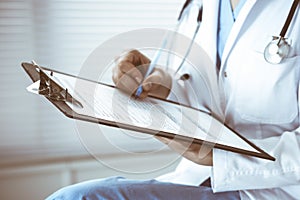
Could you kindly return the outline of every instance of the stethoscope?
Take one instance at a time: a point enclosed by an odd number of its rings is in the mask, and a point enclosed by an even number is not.
[[[201,4],[197,3],[197,2],[193,5],[193,0],[186,0],[180,12],[178,19],[177,18],[178,24],[176,29],[178,29],[178,28],[182,22],[184,17],[186,17],[189,13],[191,9],[192,6],[195,6],[198,8],[198,13],[196,21],[197,25],[191,40],[187,49],[184,55],[182,60],[179,65],[177,69],[174,73],[175,76],[178,72],[183,66],[191,50],[196,37],[200,27],[202,21],[203,9],[202,2]],[[191,76],[187,73],[181,75],[179,79],[184,81],[189,79],[190,77]],[[167,65],[168,67],[168,64]]]
[[[285,38],[286,33],[289,28],[296,11],[296,9],[299,3],[299,0],[294,0],[293,4],[292,5],[287,18],[281,31],[279,36],[273,36],[273,38],[271,42],[265,47],[264,53],[264,57],[267,62],[273,64],[277,64],[281,63],[281,61],[287,57],[289,53],[291,47],[287,40],[286,36]]]
[[[280,63],[288,56],[291,46],[288,41],[288,38],[285,37],[287,30],[290,28],[291,22],[295,15],[296,11],[298,5],[300,0],[294,0],[294,1],[290,9],[289,13],[280,33],[279,36],[274,36],[272,37],[272,41],[265,47],[264,54],[264,59],[269,63],[274,64],[278,64]],[[202,4],[200,8],[199,6],[199,12],[197,20],[197,26],[189,46],[180,64],[175,73],[176,74],[182,67],[191,49],[193,43],[198,32],[202,18],[202,13],[203,11]],[[178,18],[179,25],[181,21],[184,16],[184,15],[188,14],[190,5],[193,0],[186,0],[182,8]],[[185,74],[180,77],[180,79],[185,80],[189,79],[191,77],[187,74]]]

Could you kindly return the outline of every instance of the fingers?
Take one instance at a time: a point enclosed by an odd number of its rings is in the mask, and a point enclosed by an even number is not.
[[[143,82],[143,92],[145,97],[149,95],[164,99],[167,97],[170,91],[172,84],[172,79],[170,75],[166,72],[163,70],[159,68],[156,68],[152,74],[146,78]]]
[[[119,58],[122,60],[127,61],[134,64],[136,66],[145,64],[149,64],[150,63],[150,59],[149,59],[143,54],[137,50],[130,50],[130,51],[126,53]]]
[[[116,84],[116,87],[129,94],[130,95],[134,95],[136,90],[139,85],[132,77],[127,75],[128,74],[124,74],[115,84]]]
[[[153,91],[157,90],[158,86],[159,88],[161,84],[161,79],[162,79],[161,75],[155,71],[144,80],[143,81],[142,86],[143,90],[139,97],[141,99],[143,99],[147,97]]]
[[[118,81],[119,82],[122,77],[122,76],[126,75],[129,76],[139,84],[140,84],[143,78],[143,76],[142,74],[136,66],[131,63],[127,61],[122,61],[118,63],[117,67],[114,68],[113,75],[113,79],[116,85]]]
[[[160,136],[154,135],[154,139],[155,138],[163,143],[167,145],[172,141],[172,139]]]
[[[157,97],[162,98],[166,98],[168,95],[172,84],[172,80],[169,74],[158,68],[156,68],[149,76],[144,79],[146,73],[149,66],[150,60],[145,56],[136,50],[133,50],[117,58],[115,67],[113,69],[113,73],[112,78],[116,86],[122,90],[133,95],[140,84],[142,83],[143,91],[139,97],[142,99],[146,97],[150,94]]]
[[[148,93],[154,90],[160,85],[161,85],[163,76],[159,73],[160,72],[156,70],[144,80],[142,86],[143,86],[143,90]]]
[[[117,59],[116,62],[118,66],[117,66],[120,70],[120,72],[125,73],[126,73],[134,68],[136,68],[144,75],[147,70],[148,66],[148,65],[150,62],[150,60],[144,55],[138,51],[136,50],[132,50]]]
[[[138,51],[136,50],[132,50],[116,59],[116,64],[113,70],[112,78],[117,87],[126,92],[127,92],[131,94],[137,89],[138,85],[142,82],[145,71],[146,72],[148,65],[151,61],[145,56]]]

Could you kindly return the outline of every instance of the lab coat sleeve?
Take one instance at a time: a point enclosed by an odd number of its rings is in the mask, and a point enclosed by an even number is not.
[[[176,78],[173,77],[172,80],[172,84],[170,93],[168,97],[166,98],[169,100],[180,103],[185,105],[189,105],[188,97],[186,96],[184,83]]]
[[[215,149],[213,151],[213,165],[211,178],[213,191],[216,192],[237,190],[260,189],[278,187],[299,184],[300,182],[300,127],[292,132],[284,132],[281,136],[268,138],[259,140],[251,140],[257,145],[275,157],[277,161],[271,161],[226,151]]]

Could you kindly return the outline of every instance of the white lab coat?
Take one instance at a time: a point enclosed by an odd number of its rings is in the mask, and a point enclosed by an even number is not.
[[[224,104],[222,108],[226,116],[226,123],[234,129],[276,158],[274,162],[242,155],[222,150],[214,149],[213,154],[213,167],[200,166],[185,159],[180,163],[175,172],[159,177],[158,180],[191,185],[198,185],[204,180],[211,176],[213,192],[240,190],[241,199],[300,199],[300,120],[299,106],[300,54],[300,15],[298,10],[287,33],[287,37],[291,40],[292,48],[288,57],[281,64],[273,65],[266,62],[263,55],[264,48],[271,39],[271,36],[278,36],[287,16],[293,0],[248,0],[240,12],[226,43],[222,59],[222,63],[219,74],[219,82],[223,89]],[[203,47],[214,62],[216,57],[216,40],[219,0],[203,0],[203,20],[197,41]],[[174,80],[173,88],[181,89],[182,96],[186,95],[185,86],[177,85]],[[201,85],[195,81],[191,83],[194,89]],[[198,105],[193,99],[189,99],[190,105]],[[201,88],[198,88],[198,94],[201,95]],[[186,68],[181,72],[190,70]]]

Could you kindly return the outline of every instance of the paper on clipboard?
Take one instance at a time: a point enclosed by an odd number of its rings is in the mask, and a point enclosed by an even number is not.
[[[63,88],[67,88],[70,95],[79,102],[82,106],[77,106],[71,103],[58,102],[48,98],[55,105],[68,116],[73,118],[131,130],[134,130],[154,135],[156,134],[161,136],[172,137],[179,137],[182,139],[191,139],[198,143],[205,143],[213,146],[213,147],[263,158],[273,160],[275,159],[263,151],[237,133],[227,127],[209,114],[196,109],[164,100],[153,98],[147,98],[142,101],[130,97],[114,87],[59,72],[54,72],[49,69],[45,69],[45,74],[51,74],[51,79],[57,84]],[[38,84],[38,77],[36,70],[30,70],[30,64],[24,64],[23,66],[35,83],[33,84]],[[210,130],[217,130],[221,132],[216,133]],[[34,76],[29,74],[35,72]]]

